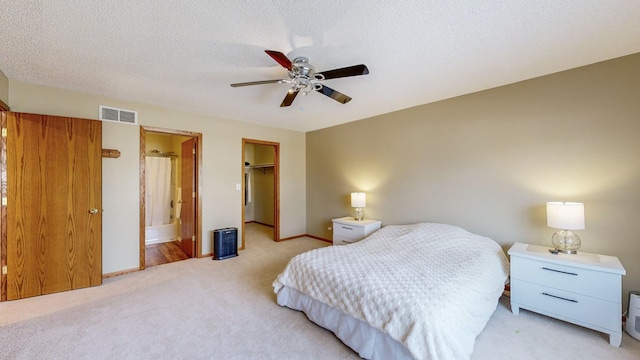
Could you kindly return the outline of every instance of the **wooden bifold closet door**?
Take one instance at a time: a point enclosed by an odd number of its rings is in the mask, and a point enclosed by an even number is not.
[[[7,190],[6,221],[6,299],[11,300],[98,285],[102,284],[102,252],[101,153],[102,125],[99,121],[40,115],[4,112],[7,128],[6,151],[6,186]]]

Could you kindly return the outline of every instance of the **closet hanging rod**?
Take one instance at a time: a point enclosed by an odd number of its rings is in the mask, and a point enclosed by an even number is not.
[[[274,164],[257,164],[255,165],[251,165],[248,167],[253,168],[263,168],[274,167]]]
[[[254,165],[245,165],[245,169],[257,169],[263,173],[264,174],[266,173],[266,169],[269,168],[273,168],[274,166],[274,164],[258,164]]]

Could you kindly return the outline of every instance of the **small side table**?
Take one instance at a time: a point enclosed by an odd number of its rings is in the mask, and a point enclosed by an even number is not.
[[[333,245],[342,245],[356,242],[361,240],[381,227],[381,220],[365,219],[360,221],[356,220],[352,217],[344,217],[331,220],[333,223]]]

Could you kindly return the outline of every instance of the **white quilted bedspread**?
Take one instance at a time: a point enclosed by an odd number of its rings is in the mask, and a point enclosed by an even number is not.
[[[349,245],[328,247],[310,251],[294,257],[273,284],[276,293],[284,286],[295,289],[340,310],[381,330],[408,348],[416,359],[468,359],[473,351],[475,339],[485,326],[496,307],[508,275],[509,265],[501,247],[491,239],[470,233],[458,227],[443,224],[421,223],[419,224],[386,226],[362,241]]]

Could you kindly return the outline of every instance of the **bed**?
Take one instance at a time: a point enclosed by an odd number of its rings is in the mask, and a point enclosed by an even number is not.
[[[473,351],[475,340],[495,310],[509,272],[508,261],[501,247],[489,238],[473,234],[461,228],[445,224],[419,223],[420,224],[386,226],[364,239],[354,244],[316,249],[295,256],[273,283],[279,305],[303,311],[311,321],[335,333],[338,338],[362,357],[368,359],[468,359]]]

